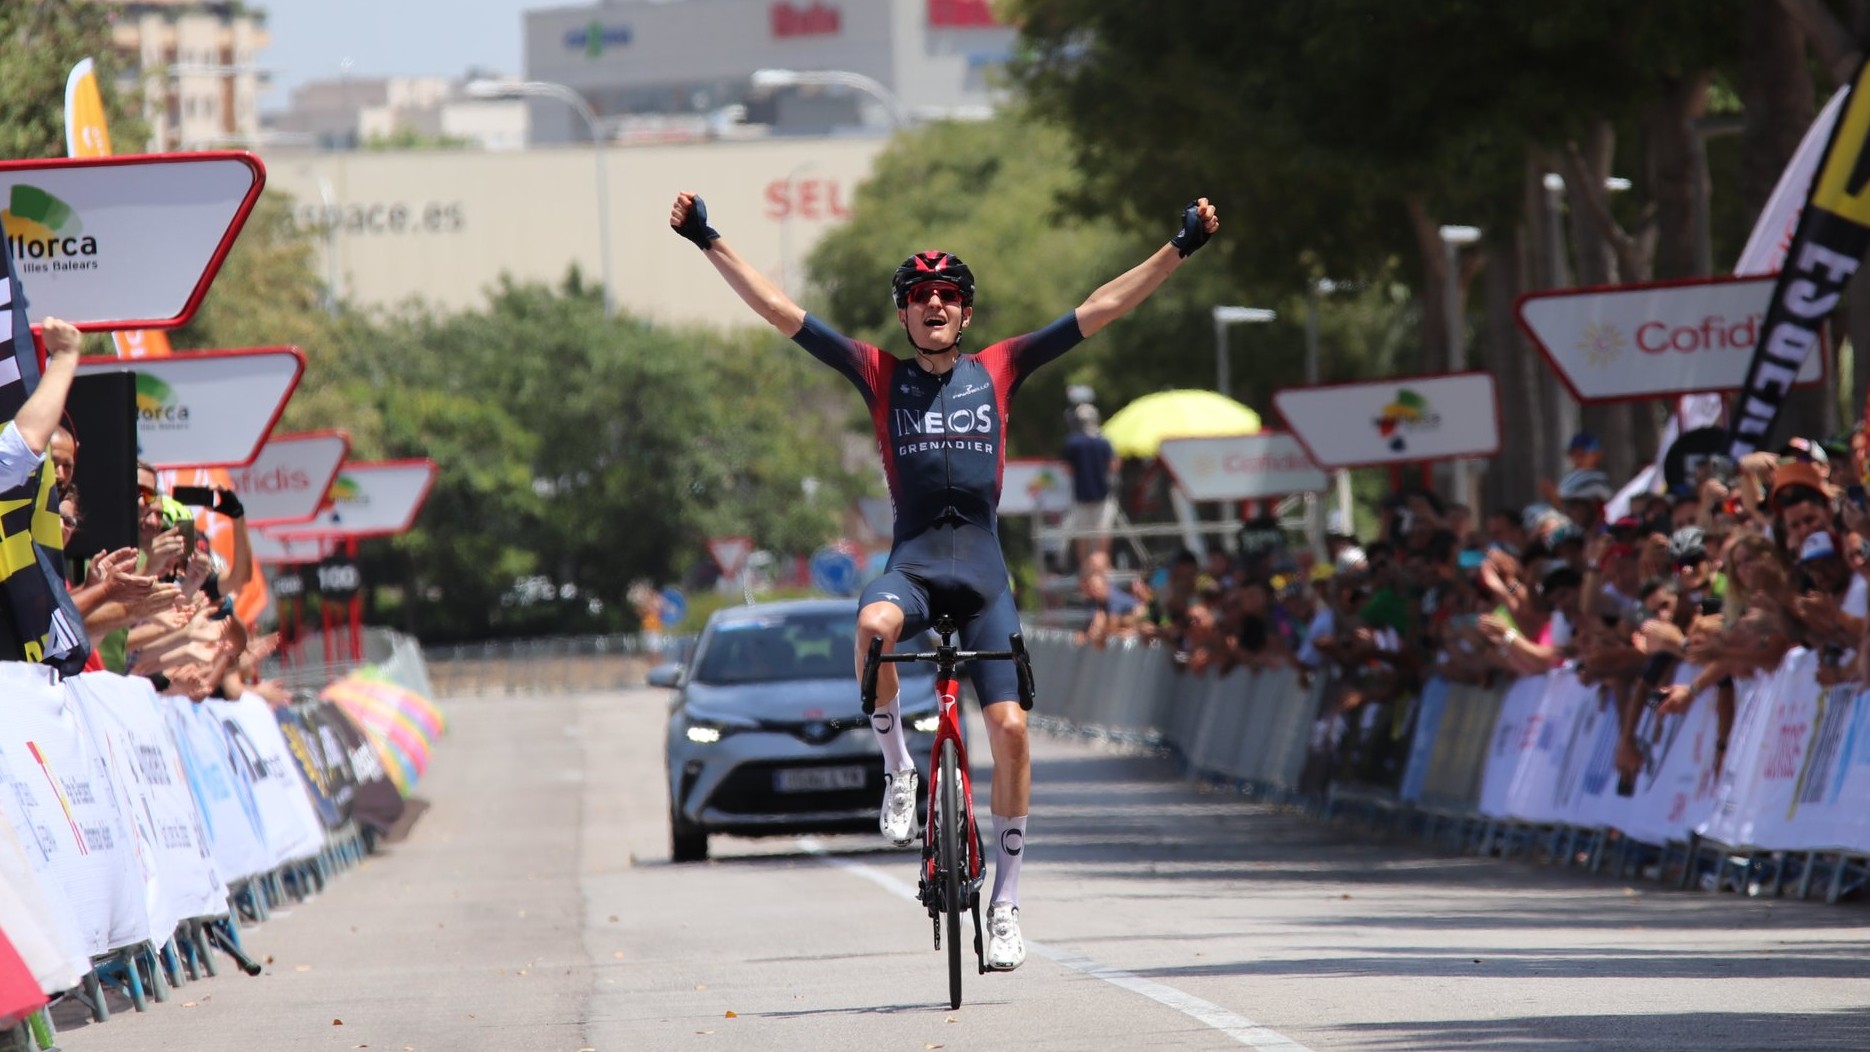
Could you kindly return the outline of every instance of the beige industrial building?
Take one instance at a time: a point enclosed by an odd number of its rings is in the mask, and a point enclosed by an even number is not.
[[[141,89],[150,138],[147,144],[115,143],[117,152],[156,152],[216,148],[256,141],[260,130],[259,97],[267,89],[267,77],[257,64],[257,54],[270,43],[262,18],[244,5],[223,0],[105,0],[114,13],[112,41],[127,70],[125,89]]]
[[[620,310],[661,321],[743,325],[752,318],[691,245],[671,234],[666,223],[674,193],[689,188],[705,195],[714,224],[750,261],[797,293],[802,291],[804,258],[826,230],[847,217],[856,192],[885,143],[883,139],[776,137],[743,141],[609,148],[603,153],[607,175],[600,206],[596,158],[588,145],[501,152],[422,150],[398,152],[264,151],[269,187],[291,194],[300,226],[320,243],[326,274],[340,296],[363,305],[395,306],[416,297],[443,308],[476,306],[504,273],[521,280],[558,284],[573,264],[593,283],[602,277],[602,231],[608,230],[612,264],[611,286]],[[878,274],[878,296],[886,295],[888,274]],[[608,228],[597,218],[608,207]]]

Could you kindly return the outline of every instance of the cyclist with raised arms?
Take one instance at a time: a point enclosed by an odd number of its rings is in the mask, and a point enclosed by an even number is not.
[[[860,676],[871,639],[880,637],[890,650],[902,635],[919,636],[940,612],[955,618],[964,649],[1002,649],[1019,623],[997,534],[997,514],[1005,456],[1005,423],[1011,399],[1028,375],[1142,304],[1219,226],[1216,209],[1203,197],[1186,206],[1174,237],[1145,261],[1095,290],[1081,305],[1040,330],[994,343],[971,355],[960,353],[976,292],[974,275],[958,257],[938,250],[910,256],[895,272],[890,291],[915,356],[905,359],[850,339],[806,311],[729,247],[709,225],[704,201],[686,190],[676,196],[669,219],[676,233],[697,245],[740,298],[774,328],[853,382],[870,410],[895,514],[892,549],[885,573],[864,588],[858,613],[856,658]],[[1019,703],[1016,672],[1007,662],[975,662],[969,670],[982,706],[994,763],[991,798],[997,844],[994,886],[989,902],[987,967],[1014,970],[1026,956],[1018,921],[1018,875],[1025,842],[1031,778],[1026,716]],[[882,748],[887,781],[879,823],[884,836],[900,847],[915,840],[917,775],[900,722],[897,672],[887,663],[880,668],[872,726]]]

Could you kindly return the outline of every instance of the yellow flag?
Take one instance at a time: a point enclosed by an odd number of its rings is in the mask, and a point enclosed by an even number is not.
[[[68,76],[65,101],[65,116],[68,156],[75,158],[107,157],[112,153],[103,101],[97,83],[93,60],[87,57],[75,65]]]

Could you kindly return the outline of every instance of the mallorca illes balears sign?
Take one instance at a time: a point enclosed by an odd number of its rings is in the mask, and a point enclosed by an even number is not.
[[[34,317],[59,317],[87,330],[175,327],[193,316],[265,184],[263,165],[249,153],[211,153],[0,162],[0,227],[29,293]]]
[[[1317,465],[1326,468],[1345,468],[1495,455],[1500,445],[1499,409],[1493,377],[1484,371],[1396,378],[1357,383],[1289,388],[1274,393],[1274,403],[1283,419]]]
[[[80,364],[80,373],[133,371],[135,375],[138,457],[158,468],[239,466],[253,461],[297,386],[305,359],[295,347],[200,352],[144,359],[86,358]]]
[[[285,539],[313,537],[350,538],[395,535],[409,530],[436,478],[437,465],[426,458],[369,462],[353,462],[342,465],[328,492],[325,505],[313,520],[303,524],[268,527],[269,534]]]

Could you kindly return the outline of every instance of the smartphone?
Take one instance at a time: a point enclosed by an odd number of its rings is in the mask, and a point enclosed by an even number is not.
[[[1867,510],[1866,493],[1865,487],[1861,484],[1853,483],[1846,488],[1845,492],[1846,498],[1860,510]]]
[[[174,528],[180,532],[185,542],[184,551],[187,555],[193,555],[197,542],[197,525],[193,519],[184,519],[176,524]]]
[[[203,486],[177,486],[172,489],[171,494],[172,498],[181,504],[199,507],[212,507],[214,500],[214,492],[211,487]]]

